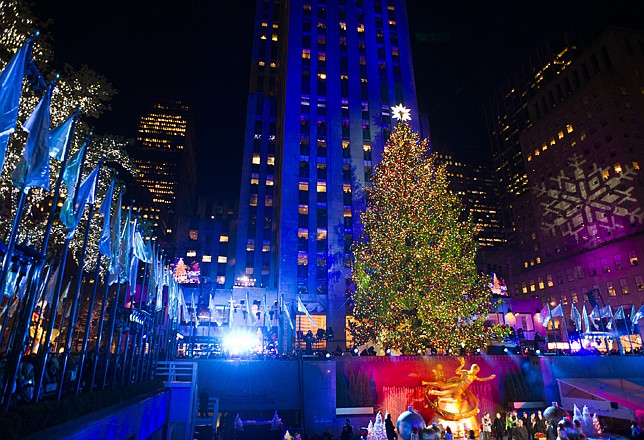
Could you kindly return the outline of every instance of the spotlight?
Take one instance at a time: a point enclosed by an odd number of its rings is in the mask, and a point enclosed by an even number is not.
[[[392,354],[391,353],[391,349],[389,348],[387,348],[386,353],[388,355]]]
[[[481,353],[481,349],[479,348],[477,348],[476,351],[479,355]]]
[[[223,341],[223,346],[224,350],[231,354],[240,354],[251,351],[254,347],[258,345],[257,337],[254,334],[245,332],[233,332],[226,335]]]
[[[506,353],[508,353],[508,348],[506,347],[505,346],[503,351]]]
[[[325,356],[327,359],[330,358],[331,358],[331,354],[327,352]]]
[[[536,353],[537,356],[540,356],[541,354],[541,350],[537,349],[535,353]]]

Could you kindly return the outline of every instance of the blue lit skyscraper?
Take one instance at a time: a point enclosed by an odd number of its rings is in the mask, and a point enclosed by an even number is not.
[[[412,111],[414,129],[419,127],[405,0],[257,0],[251,75],[246,124],[236,251],[234,260],[236,276],[246,275],[256,280],[255,285],[264,287],[269,298],[284,299],[291,305],[299,293],[321,328],[333,326],[337,346],[344,344],[347,309],[347,293],[351,286],[351,246],[361,235],[360,213],[366,208],[365,197],[375,165],[381,158],[385,142],[392,128],[391,107],[401,102]]]

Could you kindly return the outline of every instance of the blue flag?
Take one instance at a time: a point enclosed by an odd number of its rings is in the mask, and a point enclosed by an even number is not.
[[[0,75],[0,171],[2,170],[4,163],[6,151],[10,135],[14,132],[18,115],[21,92],[29,43],[25,43],[7,65]]]
[[[25,170],[20,170],[16,169],[13,176],[14,183],[20,189],[32,187],[41,188],[49,191],[49,136],[50,116],[51,86],[47,91],[30,117],[25,125],[29,133],[22,155],[24,162]]]
[[[103,217],[103,226],[98,246],[100,254],[106,256],[111,259],[112,252],[111,241],[111,233],[110,229],[111,223],[111,207],[115,183],[115,179],[112,179],[110,186],[102,202],[99,212]]]
[[[65,184],[67,191],[67,197],[72,199],[75,191],[76,184],[78,181],[81,164],[83,160],[86,147],[85,143],[82,147],[73,154],[69,158],[63,174],[63,181]]]
[[[51,130],[49,135],[50,139],[49,152],[50,157],[62,162],[65,155],[66,148],[70,138],[75,117],[73,116],[59,126]]]
[[[83,215],[85,207],[88,203],[92,204],[95,203],[95,189],[100,166],[97,166],[81,184],[73,207],[71,207],[74,198],[67,197],[61,211],[61,220],[67,229],[67,233],[66,238],[69,239],[73,238],[76,229]]]

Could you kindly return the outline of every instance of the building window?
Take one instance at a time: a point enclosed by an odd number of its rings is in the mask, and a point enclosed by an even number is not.
[[[218,256],[218,263],[227,263],[227,257],[225,256]]]
[[[186,256],[189,257],[195,257],[196,255],[196,251],[194,250],[189,250],[186,252]]]
[[[610,297],[614,297],[616,296],[616,292],[611,281],[607,281],[606,284],[606,288]]]
[[[228,236],[226,235],[221,235],[219,239],[220,242],[225,243],[223,242],[228,242],[229,240]]]
[[[194,241],[198,240],[198,231],[196,230],[190,230],[189,233],[189,238]]]
[[[572,268],[568,268],[567,270],[566,268],[567,278],[568,282],[573,282],[575,278],[574,277],[574,272]]]
[[[209,263],[210,263],[212,259],[211,256],[207,255],[203,255],[202,258],[202,262]]]
[[[635,251],[629,251],[628,254],[629,258],[629,262],[630,266],[637,266],[638,264],[638,259],[637,255]]]
[[[609,268],[608,260],[604,258],[602,258],[601,261],[602,271],[605,273],[609,273],[610,271],[610,266]]]
[[[540,290],[543,290],[545,287],[543,279],[543,277],[539,276],[538,279],[538,286]]]
[[[616,270],[621,270],[623,267],[621,257],[621,255],[614,255],[613,259],[614,259],[615,266]]]
[[[553,278],[551,274],[547,274],[547,283],[548,287],[553,287],[554,285]]]
[[[644,279],[642,275],[635,275],[634,280],[638,291],[644,291]]]
[[[225,285],[225,276],[217,276],[216,279],[217,284],[223,285],[224,283]]]
[[[628,284],[626,278],[622,278],[618,281],[620,282],[620,287],[623,295],[628,295],[630,292]]]

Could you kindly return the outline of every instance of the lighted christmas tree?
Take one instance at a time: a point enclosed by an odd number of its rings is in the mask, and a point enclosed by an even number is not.
[[[457,196],[449,190],[446,170],[429,153],[429,140],[420,141],[419,137],[405,121],[409,116],[407,108],[393,107],[395,117],[401,118],[386,145],[382,160],[377,166],[374,174],[372,189],[368,191],[368,208],[361,218],[364,225],[364,238],[354,248],[355,261],[353,274],[356,288],[354,296],[354,323],[349,326],[356,342],[362,344],[372,341],[408,354],[424,353],[430,348],[455,352],[461,348],[470,349],[483,346],[490,336],[491,330],[483,326],[490,304],[491,292],[487,285],[487,277],[477,273],[475,265],[477,229],[464,213],[464,208]]]

